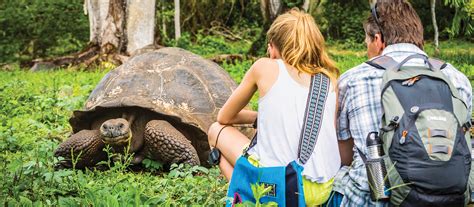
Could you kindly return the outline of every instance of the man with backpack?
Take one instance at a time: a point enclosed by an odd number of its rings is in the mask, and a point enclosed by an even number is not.
[[[451,65],[428,57],[423,50],[423,27],[415,9],[405,0],[380,0],[371,4],[371,13],[364,24],[368,56],[370,60],[349,70],[341,76],[338,82],[338,115],[337,126],[341,157],[344,164],[351,166],[341,168],[335,182],[336,197],[343,195],[341,206],[386,206],[390,203],[397,206],[465,206],[470,198],[471,146],[469,131],[472,108],[472,88],[466,76]],[[383,142],[379,159],[386,168],[383,179],[388,179],[389,184],[382,193],[390,199],[377,200],[369,191],[375,187],[369,184],[366,167],[367,159],[370,155],[367,146],[367,136],[375,131]]]

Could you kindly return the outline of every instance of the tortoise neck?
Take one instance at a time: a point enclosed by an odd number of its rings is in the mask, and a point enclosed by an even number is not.
[[[126,119],[128,122],[130,126],[132,126],[134,121],[135,121],[136,115],[137,117],[136,113],[126,112],[125,112],[122,114],[122,118]]]

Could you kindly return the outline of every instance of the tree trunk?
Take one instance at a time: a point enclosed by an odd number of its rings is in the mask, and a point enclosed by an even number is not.
[[[161,0],[161,11],[160,11],[162,27],[162,34],[165,36],[161,38],[167,39],[165,38],[167,38],[167,28],[165,18],[164,12],[165,10],[165,6],[166,0]]]
[[[282,12],[283,8],[283,6],[281,0],[261,0],[260,3],[260,7],[265,21],[268,22],[273,22],[274,19]]]
[[[95,20],[90,22],[91,31],[95,31],[94,35],[91,32],[91,43],[97,43],[101,48],[101,53],[108,54],[114,53],[117,54],[127,55],[140,48],[154,43],[155,21],[155,6],[156,0],[85,0],[90,5],[99,5],[98,9],[93,7],[92,8],[89,13],[89,19]]]
[[[156,0],[84,0],[86,15],[89,15],[90,31],[90,41],[88,46],[80,52],[73,54],[46,60],[33,60],[34,65],[33,68],[40,68],[44,66],[59,67],[69,65],[75,65],[83,63],[87,66],[98,61],[108,61],[118,65],[122,64],[133,52],[148,45],[154,45],[155,21],[155,4]]]
[[[102,25],[105,21],[106,17],[108,13],[109,6],[109,0],[85,0],[84,5],[85,3],[85,14],[89,16],[90,30],[90,43],[95,44],[97,44],[102,41],[100,40],[101,34],[103,30]]]
[[[138,49],[142,48],[146,46],[154,43],[155,27],[155,0],[128,0],[128,10],[127,25],[126,27],[128,44],[127,45],[127,53],[130,54]]]
[[[439,41],[438,39],[439,35],[437,23],[436,19],[436,15],[435,10],[436,0],[430,0],[430,4],[432,20],[434,33],[434,39],[435,49],[436,53],[439,53]]]
[[[99,5],[108,7],[107,11],[108,11],[104,21],[100,22],[101,28],[98,40],[99,40],[98,44],[101,49],[102,54],[122,53],[126,35],[124,35],[125,25],[125,12],[126,4],[125,0],[105,0],[110,3],[107,5]],[[92,1],[102,1],[100,0],[89,0]],[[106,8],[98,8],[102,10]]]
[[[311,0],[304,0],[304,2],[302,8],[304,11],[309,12],[310,6],[310,4]]]
[[[284,8],[282,3],[281,0],[261,0],[260,3],[260,7],[264,21],[263,27],[261,32],[257,39],[252,43],[251,47],[248,52],[248,54],[252,56],[256,56],[264,54],[265,52],[266,44],[265,46],[266,40],[266,33],[274,19],[280,14],[281,14]]]
[[[269,28],[271,24],[277,16],[290,9],[282,0],[260,0],[260,7],[262,14],[264,18],[264,22],[262,31],[259,36],[258,39],[253,42],[249,51],[248,50],[249,55],[255,56],[263,54],[266,47],[265,43],[266,41],[266,33]],[[305,0],[300,4],[296,6],[303,10],[308,11],[311,6],[311,0]]]
[[[178,0],[174,0],[175,9],[174,16],[175,34],[175,38],[176,40],[180,38],[181,34],[180,27],[180,1]]]

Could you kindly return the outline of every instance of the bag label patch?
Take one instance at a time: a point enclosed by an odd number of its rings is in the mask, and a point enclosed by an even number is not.
[[[263,184],[265,189],[269,187],[270,187],[270,191],[266,193],[266,196],[275,197],[276,197],[276,184],[273,184],[261,182],[261,184]]]
[[[427,116],[427,120],[430,121],[445,121],[446,123],[447,119],[446,117],[438,116]]]

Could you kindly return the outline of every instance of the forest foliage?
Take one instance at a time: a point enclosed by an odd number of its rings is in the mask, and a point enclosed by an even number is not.
[[[73,0],[69,1],[57,0],[2,0],[0,6],[0,64],[26,62],[34,59],[59,56],[79,51],[86,46],[89,39],[89,27],[88,18],[85,14],[83,0]],[[240,40],[254,41],[261,30],[264,23],[260,8],[260,0],[221,0],[217,1],[205,0],[190,0],[181,2],[181,30],[188,41],[198,45],[199,36],[218,35],[224,37],[226,42]],[[364,36],[361,25],[364,18],[368,15],[369,7],[366,0],[311,0],[310,13],[314,16],[324,35],[329,40],[354,45],[358,45],[363,42]],[[438,0],[436,6],[438,25],[441,35],[441,39],[458,38],[473,40],[474,32],[474,8],[472,0]],[[173,20],[174,8],[173,1],[157,0],[156,9],[156,42],[161,45],[168,46],[175,46]],[[425,0],[411,0],[425,26],[425,37],[428,41],[433,35],[429,2]],[[284,5],[290,7],[302,0],[283,0]]]

